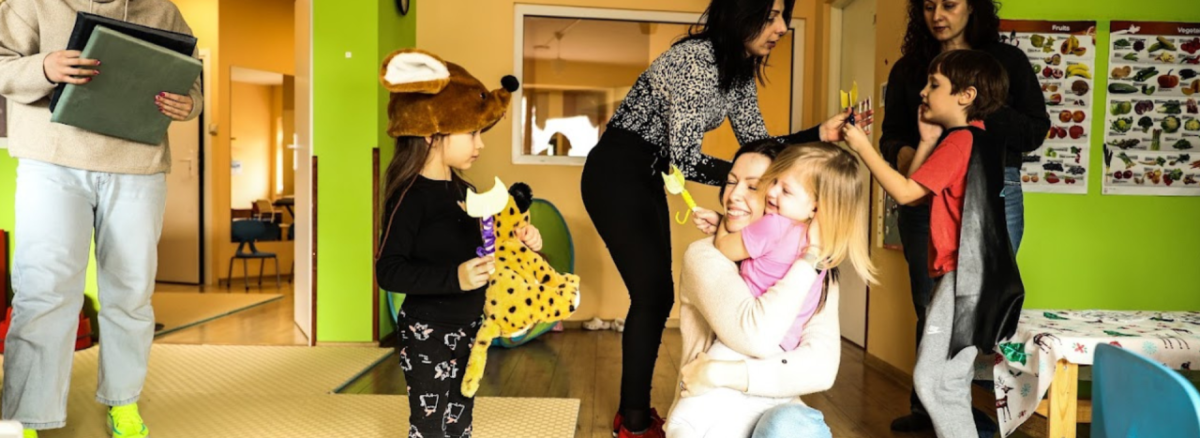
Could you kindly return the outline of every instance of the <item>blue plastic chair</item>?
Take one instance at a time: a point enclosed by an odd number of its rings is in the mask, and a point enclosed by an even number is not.
[[[1131,438],[1200,437],[1200,391],[1180,374],[1155,361],[1118,347],[1106,344],[1098,344],[1095,351],[1094,374],[1092,438]]]
[[[243,269],[246,291],[249,292],[248,259],[260,259],[260,270],[258,284],[261,289],[263,275],[266,259],[273,259],[275,264],[277,288],[280,284],[280,273],[277,255],[275,253],[258,251],[255,245],[255,241],[261,238],[266,232],[266,223],[256,220],[240,220],[232,222],[231,233],[234,240],[239,243],[236,253],[230,260],[227,278],[227,286],[232,287],[232,271],[234,262],[237,258],[243,260]],[[249,252],[244,251],[248,245]]]
[[[542,252],[551,266],[560,273],[573,273],[575,260],[573,240],[564,218],[559,210],[547,200],[535,198],[530,207],[531,222],[541,233],[544,242]],[[553,329],[558,323],[540,323],[523,335],[509,339],[505,338],[496,338],[492,344],[509,348],[521,345]],[[404,298],[404,294],[390,293],[385,294],[389,313],[391,314],[394,328],[399,329],[398,318],[399,310]]]

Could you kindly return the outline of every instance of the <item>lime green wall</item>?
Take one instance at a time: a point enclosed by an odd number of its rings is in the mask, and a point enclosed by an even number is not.
[[[349,2],[313,2],[313,152],[318,157],[317,312],[317,342],[370,342],[373,330],[371,315],[374,295],[379,292],[372,290],[373,261],[372,246],[372,150],[381,145],[386,98],[377,79],[383,52],[411,43],[415,35],[415,18],[411,15],[402,19],[396,12],[392,0],[373,0]]]
[[[1200,275],[1195,254],[1200,246],[1200,197],[1101,196],[1101,172],[1093,171],[1089,178],[1089,195],[1025,194],[1026,228],[1019,256],[1019,263],[1027,290],[1026,308],[1091,308],[1169,310],[1200,310]],[[1048,2],[1040,0],[1004,0],[1001,11],[1002,18],[1041,20],[1097,20],[1097,54],[1093,126],[1091,169],[1102,169],[1104,118],[1100,116],[1106,108],[1106,74],[1109,70],[1109,22],[1120,20],[1200,22],[1200,9],[1193,0],[1104,0]]]
[[[380,34],[379,59],[381,60],[396,49],[412,47],[416,46],[417,1],[411,1],[408,16],[398,18],[395,6],[395,1],[380,1]],[[393,140],[387,135],[388,118],[385,109],[390,94],[381,87],[377,87],[382,106],[378,114],[380,129],[378,133],[378,146],[380,150],[380,172],[381,178],[380,185],[381,197],[385,186],[384,173],[394,154]],[[380,290],[380,337],[388,336],[393,330],[390,320],[392,316],[387,307],[386,291]],[[403,302],[403,295],[396,295],[395,305]]]
[[[15,198],[15,190],[17,159],[9,157],[7,149],[0,152],[0,229],[6,230],[10,232],[13,230],[15,223],[14,206]]]
[[[15,223],[14,206],[17,159],[10,157],[7,150],[0,150],[0,229],[5,230],[10,233],[14,231]],[[10,246],[12,244],[10,236]]]

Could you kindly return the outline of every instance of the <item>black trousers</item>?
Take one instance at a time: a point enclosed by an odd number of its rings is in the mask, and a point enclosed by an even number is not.
[[[666,160],[657,158],[652,151],[656,149],[634,134],[625,131],[609,129],[590,153],[582,173],[581,192],[584,206],[606,246],[628,290],[631,300],[622,341],[621,411],[649,411],[651,382],[665,324],[674,303],[669,212],[660,172],[667,169]]]
[[[441,324],[409,318],[402,311],[399,318],[400,338],[397,348],[397,355],[406,380],[410,407],[408,438],[466,438],[471,437],[474,399],[462,395],[461,386],[472,346],[479,327],[479,322],[466,325]]]

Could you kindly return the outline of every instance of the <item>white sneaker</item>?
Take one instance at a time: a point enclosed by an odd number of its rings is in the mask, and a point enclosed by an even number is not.
[[[615,319],[612,324],[614,330],[620,333],[623,333],[625,326],[625,320],[623,319]]]
[[[610,328],[611,324],[596,317],[591,320],[583,324],[583,328],[591,331],[606,330]]]

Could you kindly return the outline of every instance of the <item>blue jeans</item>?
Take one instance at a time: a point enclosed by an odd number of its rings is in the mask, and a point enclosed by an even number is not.
[[[1017,253],[1023,236],[1024,226],[1024,217],[1023,194],[1020,178],[1020,168],[1005,168],[1005,173],[1004,177],[1005,183],[1001,195],[1005,200],[1005,205],[1006,223],[1011,245],[1015,255]]]
[[[157,246],[162,226],[166,192],[165,174],[132,175],[85,171],[22,158],[18,164],[15,203],[15,238],[13,315],[4,356],[3,419],[21,421],[28,429],[48,429],[64,427],[78,317],[84,302],[85,278],[93,236],[96,246],[100,330],[104,337],[100,351],[97,401],[111,407],[136,402],[144,384],[154,329],[154,317],[151,300],[157,268]]]
[[[769,409],[761,416],[750,438],[832,438],[832,433],[820,411],[806,406],[789,403]]]

